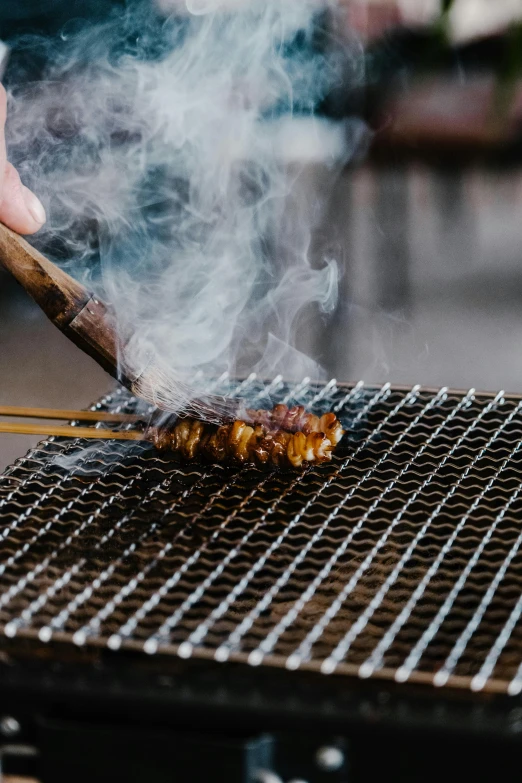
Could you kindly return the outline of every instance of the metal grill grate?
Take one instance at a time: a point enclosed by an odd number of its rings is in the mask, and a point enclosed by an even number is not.
[[[219,391],[245,395],[258,407],[279,400],[304,403],[317,411],[335,409],[350,433],[331,463],[301,474],[263,473],[253,469],[179,464],[174,457],[159,456],[146,443],[50,441],[41,444],[1,476],[0,621],[5,636],[145,651],[285,667],[314,669],[326,674],[353,674],[516,693],[522,692],[522,400],[513,396],[397,387],[366,388],[363,384],[315,386],[306,381],[292,388],[277,379],[267,387],[252,377],[239,384],[221,378]],[[136,401],[119,391],[99,404],[112,410],[133,411]]]

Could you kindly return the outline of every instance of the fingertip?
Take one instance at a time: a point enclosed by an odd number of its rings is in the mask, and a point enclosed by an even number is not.
[[[0,205],[0,221],[20,234],[28,235],[36,233],[42,226],[46,218],[44,207],[34,193],[22,184],[18,173],[9,162],[5,169],[3,196]]]
[[[30,189],[23,185],[22,187],[23,198],[26,206],[31,216],[39,228],[46,222],[46,213],[42,203],[39,199]]]

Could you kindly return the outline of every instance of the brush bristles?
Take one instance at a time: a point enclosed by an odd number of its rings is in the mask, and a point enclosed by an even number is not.
[[[171,373],[154,365],[150,365],[131,386],[132,393],[161,410],[183,416],[188,416],[219,425],[235,420],[243,406],[242,401],[221,396],[199,392]]]

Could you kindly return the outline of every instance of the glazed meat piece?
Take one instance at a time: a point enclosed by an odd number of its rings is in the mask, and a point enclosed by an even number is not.
[[[228,461],[254,464],[258,466],[268,465],[276,467],[298,468],[312,463],[317,464],[331,460],[333,449],[343,435],[342,427],[333,413],[318,417],[306,413],[302,408],[289,409],[284,406],[277,406],[286,411],[248,411],[248,422],[238,421],[219,427],[207,424],[192,418],[181,419],[172,427],[151,427],[148,431],[148,436],[159,451],[173,451],[179,453],[187,460],[202,458],[212,462],[223,462]],[[303,428],[289,431],[290,427],[297,427],[298,421]],[[289,429],[283,429],[280,425],[281,421]],[[287,413],[295,411],[290,418]]]
[[[283,404],[278,404],[271,410],[259,410],[247,409],[245,413],[246,420],[252,424],[260,424],[268,430],[284,430],[290,432],[302,432],[306,434],[314,432],[324,432],[334,447],[340,441],[344,433],[341,423],[332,411],[319,417],[306,411],[303,406],[295,406],[290,408]]]

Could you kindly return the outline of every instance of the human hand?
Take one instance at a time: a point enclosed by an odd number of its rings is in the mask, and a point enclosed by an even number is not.
[[[38,198],[26,187],[22,184],[19,174],[12,164],[7,161],[5,134],[5,128],[7,105],[7,98],[5,88],[0,83],[0,221],[15,231],[21,234],[32,234],[39,230],[46,220],[45,210]]]

